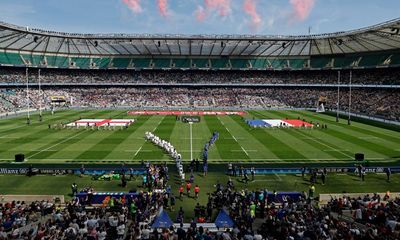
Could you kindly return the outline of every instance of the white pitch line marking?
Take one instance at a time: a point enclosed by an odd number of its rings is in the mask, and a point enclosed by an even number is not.
[[[139,152],[140,152],[142,148],[147,141],[145,141],[145,143],[143,143],[141,147],[136,151],[133,157],[134,158],[136,157]],[[158,128],[162,121],[165,117],[166,116],[164,116],[155,127],[152,132],[154,133],[154,131]],[[143,150],[143,152],[149,152],[152,150]],[[127,160],[129,161],[133,160],[131,159]],[[146,138],[141,138],[144,139]]]
[[[322,142],[315,140],[317,139],[310,138],[310,140],[311,140],[327,147],[331,149],[332,150],[334,150],[340,152],[342,154],[351,158],[352,158],[354,157],[350,155],[343,152],[338,149],[328,145]],[[300,132],[298,133],[304,136],[306,136],[306,135]]]
[[[125,152],[135,152],[135,153],[139,150],[140,150],[143,152],[153,152],[153,150],[142,150],[140,148],[137,150],[125,150]]]
[[[238,142],[236,138],[234,138],[236,137],[232,135],[233,139],[237,142]]]
[[[338,149],[336,150],[322,150],[325,152],[336,152],[349,151],[348,149],[341,149],[343,150]]]
[[[242,149],[245,154],[249,157],[249,155],[247,151],[241,146]]]
[[[143,145],[135,152],[134,157],[136,157],[138,153],[139,153],[143,146]]]
[[[218,116],[218,119],[225,128],[233,138],[238,144],[246,155],[250,158],[248,153],[241,145],[236,138],[229,130],[225,125],[220,119]]]
[[[321,140],[326,139],[328,138],[314,137],[303,137],[305,138],[301,138],[299,139],[308,140]]]
[[[36,152],[40,152],[38,151],[47,152],[55,152],[59,150],[31,150],[29,151]]]
[[[371,136],[367,136],[363,137],[357,137],[360,139],[381,139],[379,137]]]
[[[160,121],[157,125],[153,130],[152,132],[153,132],[157,129],[160,124],[162,120],[160,120]]]
[[[47,148],[42,150],[38,150],[38,152],[26,158],[28,160],[33,157],[45,151],[47,151],[54,147],[55,147],[76,137],[86,132],[87,131],[83,131],[81,132],[80,132],[66,139]]]
[[[276,173],[274,174],[278,179],[278,181],[282,182],[282,181],[281,177],[277,174]]]
[[[244,150],[231,150],[231,152],[241,152]],[[245,150],[248,152],[258,152],[258,150]]]

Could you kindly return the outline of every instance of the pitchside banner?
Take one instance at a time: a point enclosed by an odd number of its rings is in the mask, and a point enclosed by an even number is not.
[[[35,174],[50,175],[59,175],[72,174],[76,174],[80,175],[81,174],[81,170],[77,168],[75,169],[50,168],[49,168],[34,168],[32,169]],[[120,173],[123,171],[119,168],[102,168],[100,169],[85,169],[85,170],[84,174],[89,175],[98,175],[107,174],[111,172]],[[26,175],[29,169],[25,168],[0,168],[0,175]],[[140,175],[145,173],[145,169],[131,169],[129,170],[124,170],[125,174],[129,174]]]
[[[237,115],[242,116],[246,115],[246,112],[240,111],[128,111],[128,115],[190,115],[188,116],[195,115],[201,115],[199,116],[206,115]]]
[[[255,175],[278,174],[301,174],[301,168],[255,168]],[[43,169],[33,168],[34,174],[47,174],[51,175],[58,174],[81,174],[80,169],[75,169],[49,168]],[[98,175],[107,174],[111,172],[117,173],[121,173],[121,168],[115,168],[85,169],[85,175]],[[27,174],[27,168],[0,168],[0,175],[23,175]],[[328,173],[357,173],[357,168],[353,167],[327,167],[326,169]],[[386,167],[367,167],[366,170],[367,173],[384,173]],[[136,169],[124,170],[125,174],[129,174],[140,175],[145,173],[144,169],[138,168],[140,169]],[[392,173],[400,173],[400,167],[390,167]]]

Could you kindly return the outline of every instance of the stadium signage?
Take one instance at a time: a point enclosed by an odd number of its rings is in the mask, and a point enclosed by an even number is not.
[[[71,169],[53,169],[47,168],[45,169],[33,169],[36,174],[72,174],[75,172]],[[14,175],[20,174],[24,175],[27,174],[28,169],[26,168],[0,168],[0,174],[16,174]]]
[[[192,122],[196,123],[200,122],[200,117],[198,116],[183,116],[182,118],[182,122],[188,123],[186,122]]]
[[[21,168],[17,169],[13,168],[14,169],[6,168],[0,168],[0,174],[26,174],[27,170],[26,168]]]
[[[241,116],[246,115],[246,112],[240,111],[128,111],[128,115],[201,115],[199,116],[206,115],[237,115]]]
[[[77,175],[81,174],[81,170],[79,169],[65,168],[44,168],[40,169],[36,168],[33,168],[33,172],[36,174],[51,175],[53,175],[77,174]],[[122,169],[114,168],[100,168],[98,169],[87,169],[85,170],[85,174],[90,175],[99,175],[106,174],[112,172],[120,173]],[[23,175],[27,174],[28,170],[28,168],[0,168],[0,174],[3,175],[8,175],[6,174],[13,175]],[[126,170],[125,169],[125,173],[129,174],[131,173],[135,175],[139,175],[144,173],[144,169],[132,169],[128,171]]]
[[[258,175],[269,174],[297,174],[301,173],[301,168],[256,168],[254,172]],[[71,169],[49,168],[41,169],[33,168],[35,174],[47,174],[51,175],[70,174],[81,174],[80,169]],[[0,168],[0,175],[23,175],[27,174],[28,168]],[[328,173],[356,173],[358,172],[357,168],[353,167],[336,167],[329,168],[325,168]],[[110,173],[111,171],[116,172],[121,172],[121,169],[111,168],[104,168],[100,169],[89,169],[85,170],[85,174],[92,175],[98,175]],[[367,173],[385,173],[385,167],[367,167],[366,170]],[[144,173],[144,169],[133,169],[132,174],[139,175]],[[400,173],[400,167],[391,167],[391,173]],[[129,175],[130,172],[126,171]]]

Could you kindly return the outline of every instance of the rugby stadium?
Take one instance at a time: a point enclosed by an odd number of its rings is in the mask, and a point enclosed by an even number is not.
[[[279,35],[179,35],[66,33],[19,26],[0,21],[0,239],[161,239],[165,235],[193,239],[399,239],[400,217],[398,208],[400,187],[400,18],[367,27],[343,32],[294,36]],[[36,238],[40,231],[49,238]]]

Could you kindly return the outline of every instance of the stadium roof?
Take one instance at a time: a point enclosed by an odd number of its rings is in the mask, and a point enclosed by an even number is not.
[[[163,35],[139,34],[80,34],[56,32],[17,26],[6,23],[0,22],[0,50],[52,54],[92,56],[162,56],[169,57],[190,56],[219,57],[223,56],[230,57],[275,57],[329,55],[395,50],[400,50],[400,18],[369,27],[350,31],[313,35],[292,36],[236,35]]]

